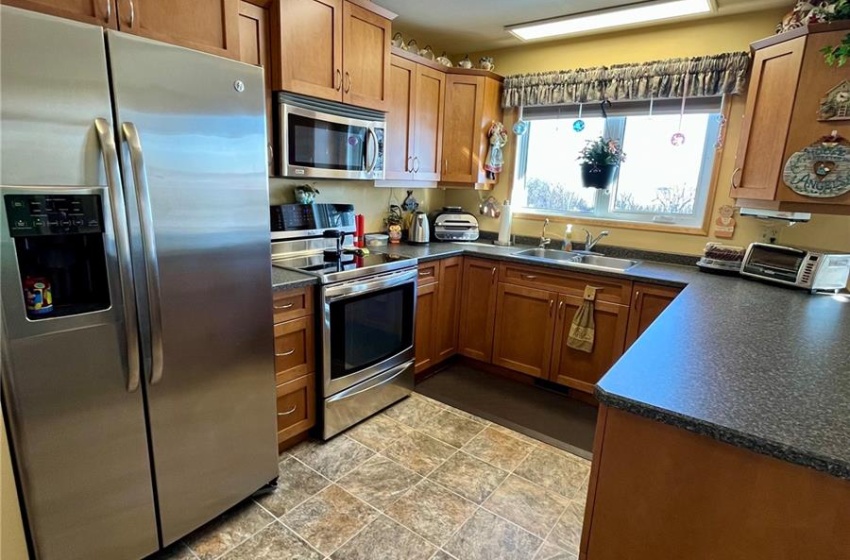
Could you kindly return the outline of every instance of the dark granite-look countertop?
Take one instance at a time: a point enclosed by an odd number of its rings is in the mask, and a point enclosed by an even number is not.
[[[525,247],[504,248],[479,244],[437,243],[422,246],[404,245],[390,246],[385,250],[427,261],[461,254],[555,268],[687,287],[599,382],[596,395],[603,403],[736,445],[850,480],[850,297],[818,295],[742,279],[701,273],[697,268],[650,262],[644,262],[625,273],[591,271],[568,265],[550,264],[512,255]]]
[[[318,283],[318,278],[313,276],[295,271],[287,270],[272,266],[272,282],[273,292],[282,291],[294,289]]]

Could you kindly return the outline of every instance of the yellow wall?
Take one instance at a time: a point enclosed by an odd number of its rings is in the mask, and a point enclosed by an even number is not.
[[[383,220],[387,213],[391,198],[395,204],[400,204],[406,196],[406,188],[402,187],[392,188],[372,186],[372,182],[338,181],[310,181],[320,192],[316,199],[317,202],[354,204],[356,213],[364,214],[366,232],[376,232],[384,230]],[[305,180],[270,179],[270,193],[271,205],[295,202],[293,190],[295,185],[304,184]],[[420,210],[427,212],[442,208],[445,193],[437,188],[425,189],[414,189],[414,196],[420,203]]]
[[[747,50],[752,41],[771,35],[785,10],[771,10],[746,14],[560,41],[527,45],[484,53],[472,53],[469,58],[476,60],[485,54],[494,56],[498,73],[505,75],[637,62]],[[739,217],[734,240],[723,242],[744,245],[761,239],[766,227],[779,229],[779,242],[835,250],[850,251],[850,217],[814,216],[810,223],[787,228],[783,224]],[[590,226],[590,230],[595,233],[607,228],[612,234],[605,242],[615,245],[687,254],[700,254],[706,242],[715,240],[710,231],[709,236],[640,231],[620,228]],[[712,213],[712,222],[720,205],[734,203],[729,196],[729,178],[732,174],[745,103],[743,95],[733,98]],[[506,168],[492,194],[501,201],[508,198],[509,186],[513,176],[515,136],[511,136],[506,156]],[[445,203],[460,205],[471,211],[478,207],[478,193],[448,190]],[[513,229],[514,234],[539,236],[541,222],[527,219],[515,219]],[[481,217],[482,230],[498,231],[498,220]],[[509,128],[514,120],[509,111],[504,119]],[[550,230],[556,237],[563,228],[557,227]]]
[[[3,418],[0,413],[0,557],[4,560],[22,560],[27,558],[27,553],[16,488],[12,468],[10,455]]]

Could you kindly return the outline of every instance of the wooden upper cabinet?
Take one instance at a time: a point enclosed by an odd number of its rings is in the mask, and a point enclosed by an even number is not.
[[[821,51],[825,47],[838,45],[850,30],[850,22],[838,21],[830,24],[812,25],[768,38],[753,44],[754,60],[748,93],[746,111],[737,154],[735,171],[732,178],[731,195],[738,200],[738,206],[820,213],[850,214],[850,193],[832,197],[812,197],[795,193],[785,182],[783,176],[785,165],[793,155],[834,131],[846,138],[850,137],[850,119],[819,120],[820,101],[850,76],[846,67],[828,66]]]
[[[489,146],[487,133],[493,120],[501,120],[500,97],[501,83],[495,79],[478,75],[449,74],[447,78],[445,99],[446,107],[442,149],[443,166],[441,181],[447,183],[458,183],[471,184],[492,182],[487,179],[483,166]]]
[[[736,169],[732,178],[732,197],[758,199],[773,199],[782,173],[784,151],[796,94],[796,87],[806,40],[801,38],[758,50],[755,54],[744,121],[736,158]]]
[[[492,261],[470,258],[465,258],[463,268],[462,294],[460,299],[463,303],[460,315],[458,340],[459,354],[482,361],[490,362],[492,353],[494,325],[496,316],[496,301],[498,264]]]
[[[442,144],[444,121],[446,75],[441,72],[418,64],[416,75],[416,94],[414,100],[414,115],[413,168],[415,180],[436,181],[441,178]]]
[[[194,0],[190,2],[176,2],[169,0],[117,0],[119,27],[122,31],[157,40],[182,46],[225,57],[238,59],[240,55],[239,42],[239,0]]]
[[[264,68],[266,107],[267,139],[271,142],[272,135],[272,109],[270,59],[270,25],[268,9],[240,0],[239,9],[239,57],[240,61]],[[273,165],[271,159],[273,152],[270,147],[269,170],[271,175]]]
[[[463,273],[463,261],[460,256],[440,260],[439,285],[437,304],[434,318],[435,358],[438,363],[457,353],[458,343],[458,329],[460,310]]]
[[[557,293],[499,282],[498,288],[494,342],[492,363],[501,366],[530,375],[542,378],[548,377],[552,346],[553,335],[556,320],[555,307],[558,297]]]
[[[0,3],[7,5],[91,24],[99,25],[114,29],[118,27],[117,9],[114,0],[1,0]]]
[[[343,101],[349,104],[384,111],[389,108],[389,77],[390,61],[391,21],[365,8],[345,0],[343,7]]]
[[[342,60],[343,0],[280,0],[273,5],[272,22],[272,50],[278,61],[272,74],[274,90],[283,90],[335,101],[342,101]]]
[[[629,348],[658,317],[679,294],[682,289],[649,284],[635,283],[633,290],[632,301],[628,324],[625,349]]]
[[[414,120],[416,88],[417,64],[398,56],[393,56],[391,61],[389,85],[390,91],[385,147],[385,178],[391,180],[413,180],[413,161],[415,133],[415,124]]]
[[[579,390],[592,393],[596,384],[623,353],[629,316],[629,307],[596,300],[594,306],[595,338],[591,353],[583,352],[567,346],[572,321],[584,302],[583,298],[561,294],[557,311],[558,317],[551,362],[550,379],[555,382]]]

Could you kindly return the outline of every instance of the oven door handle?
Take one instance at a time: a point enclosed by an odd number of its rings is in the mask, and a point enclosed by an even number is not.
[[[409,283],[413,284],[415,289],[418,271],[415,267],[411,269],[399,272],[394,272],[381,275],[368,280],[352,281],[325,288],[324,297],[326,303],[330,303],[351,297],[367,293],[398,286]]]
[[[414,365],[415,360],[410,360],[383,373],[375,376],[366,381],[357,384],[356,386],[341,392],[327,399],[327,404],[329,404],[353,397],[370,390],[376,387],[390,383]]]

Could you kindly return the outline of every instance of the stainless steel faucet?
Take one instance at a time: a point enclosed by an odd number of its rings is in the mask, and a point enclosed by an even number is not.
[[[538,248],[545,248],[551,241],[551,239],[546,237],[546,227],[549,225],[550,221],[547,217],[544,221],[543,226],[542,233],[540,238]]]
[[[584,228],[585,236],[586,234],[585,243],[585,249],[583,250],[590,252],[601,240],[609,235],[609,230],[602,231],[598,237],[594,238],[591,232]]]

